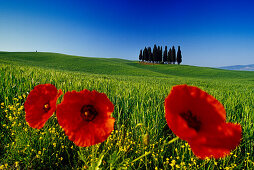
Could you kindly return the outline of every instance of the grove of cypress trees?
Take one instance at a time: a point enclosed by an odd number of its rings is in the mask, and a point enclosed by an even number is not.
[[[182,61],[182,57],[181,53],[180,46],[178,46],[177,56],[177,60],[178,66]]]
[[[171,47],[168,52],[167,47],[168,46],[165,46],[165,50],[163,52],[162,46],[156,46],[156,44],[155,43],[152,51],[151,47],[145,47],[143,51],[142,50],[141,48],[139,56],[139,61],[152,62],[160,63],[175,64],[177,61],[177,64],[180,64],[182,61],[182,56],[180,48],[180,46],[178,46],[178,50],[176,54],[176,50],[174,46]]]

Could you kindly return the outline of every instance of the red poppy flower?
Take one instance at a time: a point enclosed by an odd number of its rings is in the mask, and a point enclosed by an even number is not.
[[[96,91],[90,91],[85,89],[85,90],[78,92],[74,91],[70,92],[67,92],[64,96],[62,103],[57,106],[57,113],[56,113],[59,124],[64,129],[65,133],[69,138],[72,141],[78,146],[87,147],[85,146],[90,146],[95,144],[100,143],[107,139],[111,132],[114,128],[115,119],[110,116],[114,110],[114,106],[107,97],[104,93],[100,93]]]
[[[237,145],[239,145],[242,136],[241,133],[241,126],[238,124],[226,123],[226,113],[224,108],[222,104],[212,96],[198,88],[193,86],[182,85],[178,85],[173,87],[169,95],[165,100],[165,115],[167,123],[171,130],[180,138],[187,141],[195,155],[202,159],[209,157],[219,158],[225,156],[229,154],[231,150],[235,149]]]
[[[42,84],[44,85],[39,85],[35,86],[33,90],[30,92],[24,105],[25,109],[26,116],[26,120],[31,127],[39,129],[43,127],[47,120],[52,116],[56,109],[56,102],[58,98],[58,97],[62,95],[62,91],[60,90],[58,91],[56,87],[54,85],[50,84]]]

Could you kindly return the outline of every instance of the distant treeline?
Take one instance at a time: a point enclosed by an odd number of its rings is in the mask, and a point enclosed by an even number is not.
[[[162,47],[163,46],[158,46],[157,48],[156,43],[153,48],[153,50],[152,52],[151,47],[145,47],[143,51],[141,48],[139,56],[139,60],[143,62],[158,63],[169,64],[173,64],[178,63],[179,65],[182,61],[182,57],[181,53],[180,46],[178,46],[178,50],[176,55],[176,51],[174,46],[172,46],[169,50],[168,52],[167,47],[166,45],[163,52]]]

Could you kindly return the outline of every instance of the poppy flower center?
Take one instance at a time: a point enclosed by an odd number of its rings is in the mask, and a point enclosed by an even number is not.
[[[43,109],[45,112],[48,112],[51,108],[49,103],[45,103],[47,104],[44,104]]]
[[[198,132],[200,129],[201,125],[201,121],[198,120],[196,116],[193,115],[191,111],[187,111],[186,113],[180,113],[180,115],[187,123],[187,124],[189,127],[194,129]]]
[[[85,105],[81,108],[81,112],[80,110],[82,118],[86,121],[91,121],[96,117],[97,113],[95,109],[92,105]]]

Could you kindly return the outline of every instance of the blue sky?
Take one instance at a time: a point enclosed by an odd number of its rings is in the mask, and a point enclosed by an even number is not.
[[[56,52],[75,55],[94,57],[115,58],[121,58],[133,60],[138,60],[139,49],[149,46],[153,47],[154,44],[171,47],[180,45],[183,57],[183,64],[214,67],[241,64],[254,64],[254,2],[242,0],[237,1],[191,0],[159,0],[155,1],[149,0],[107,0],[103,1],[95,0],[16,0],[0,0],[0,51],[39,51]]]

